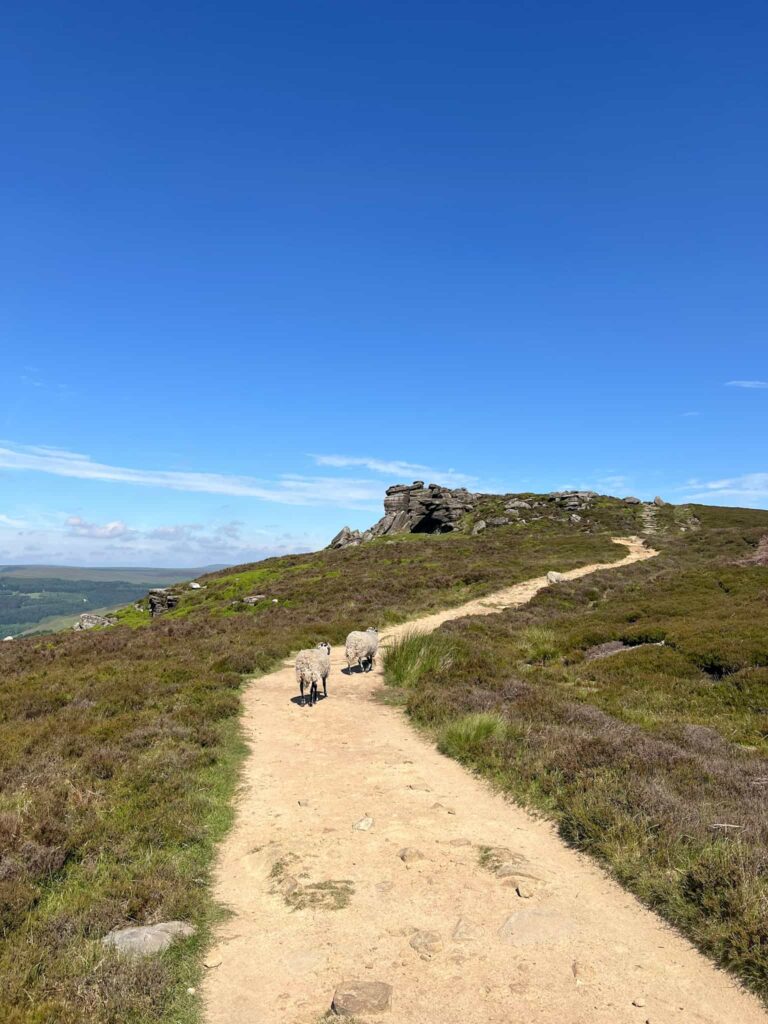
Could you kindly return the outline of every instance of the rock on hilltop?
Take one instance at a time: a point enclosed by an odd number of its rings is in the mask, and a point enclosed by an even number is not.
[[[396,484],[387,489],[384,501],[384,516],[366,531],[353,530],[346,526],[332,539],[328,547],[337,549],[356,545],[383,536],[408,533],[443,533],[466,529],[476,534],[489,527],[497,527],[520,521],[532,521],[554,513],[560,518],[568,518],[575,524],[579,523],[592,502],[601,496],[592,491],[563,491],[540,495],[520,494],[492,495],[470,492],[464,488],[451,489],[432,483],[426,486],[422,480],[408,484]],[[624,499],[612,499],[618,503],[641,504],[640,499],[629,497]],[[657,497],[656,504],[665,504]]]

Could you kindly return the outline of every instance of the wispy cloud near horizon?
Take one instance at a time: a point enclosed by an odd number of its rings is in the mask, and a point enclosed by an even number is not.
[[[326,539],[311,532],[295,532],[254,528],[235,520],[209,523],[176,523],[151,527],[133,526],[121,519],[102,523],[71,515],[54,521],[41,523],[23,530],[9,527],[0,515],[0,564],[73,564],[86,566],[135,565],[141,566],[156,565],[187,567],[211,564],[237,564],[256,561],[269,556],[315,550],[323,545]]]
[[[701,500],[705,503],[720,499],[739,500],[748,504],[760,504],[768,501],[768,472],[756,472],[739,476],[710,481],[691,480],[684,489],[686,492],[684,500],[691,501]]]
[[[6,441],[0,449],[0,469],[43,473],[63,477],[113,482],[181,491],[248,497],[279,504],[304,506],[325,505],[368,510],[378,508],[382,498],[382,485],[374,480],[283,474],[274,481],[263,481],[253,477],[204,472],[131,468],[97,462],[87,455],[50,447],[22,445]]]
[[[370,471],[398,478],[404,482],[413,478],[423,478],[440,482],[446,485],[460,486],[471,485],[477,482],[476,477],[458,472],[454,469],[440,470],[421,464],[398,460],[384,460],[375,458],[340,455],[326,455],[310,454],[317,465],[338,468],[365,468]]]

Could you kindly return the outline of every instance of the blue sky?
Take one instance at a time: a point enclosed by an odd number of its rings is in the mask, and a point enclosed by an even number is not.
[[[363,527],[378,517],[386,485],[419,476],[478,489],[545,490],[584,485],[608,492],[768,507],[768,287],[768,11],[763,3],[401,3],[181,4],[10,3],[0,16],[3,159],[0,163],[0,338],[4,400],[0,406],[0,562],[187,565],[237,561],[321,545],[344,523]]]

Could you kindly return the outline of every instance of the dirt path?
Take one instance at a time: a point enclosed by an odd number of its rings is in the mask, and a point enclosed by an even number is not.
[[[372,700],[381,672],[345,676],[337,648],[327,699],[311,709],[295,705],[295,673],[290,665],[253,683],[246,694],[244,727],[252,744],[235,828],[223,846],[217,871],[217,897],[233,910],[207,960],[204,994],[208,1024],[315,1024],[329,1008],[335,988],[344,978],[384,982],[392,986],[392,1011],[380,1019],[412,1024],[665,1024],[669,1023],[766,1024],[768,1017],[759,1004],[585,858],[563,846],[551,826],[509,803],[456,763],[442,756],[411,728],[401,713]],[[467,614],[488,614],[529,600],[547,581],[540,577],[473,603],[389,631],[390,638],[406,628],[432,629],[444,621]],[[512,864],[513,877],[501,878],[479,864],[479,847],[506,847],[499,859]],[[633,537],[622,564],[653,556]],[[402,848],[415,848],[423,858],[403,861]],[[375,822],[367,832],[352,827],[367,815]],[[591,566],[564,574],[574,579],[604,566]],[[418,931],[437,933],[420,951]]]

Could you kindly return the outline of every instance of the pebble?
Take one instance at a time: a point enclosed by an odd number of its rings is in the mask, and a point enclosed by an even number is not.
[[[465,918],[460,918],[454,928],[452,937],[455,942],[466,942],[475,940],[481,938],[481,931],[477,925]]]
[[[439,934],[432,931],[417,930],[410,939],[410,946],[424,957],[428,958],[443,949],[443,943]]]
[[[424,859],[424,855],[419,849],[407,847],[400,850],[398,854],[399,858],[406,864]]]

